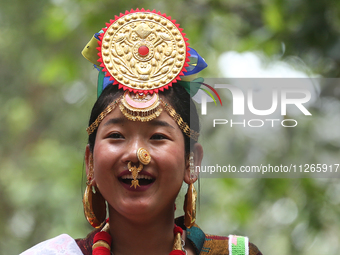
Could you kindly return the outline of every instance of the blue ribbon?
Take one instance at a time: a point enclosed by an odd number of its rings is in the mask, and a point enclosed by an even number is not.
[[[207,63],[205,61],[194,49],[190,48],[189,49],[190,56],[189,58],[190,62],[188,63],[190,67],[186,67],[187,72],[183,72],[184,74],[184,76],[186,76],[198,73],[199,72],[205,68],[207,67]]]

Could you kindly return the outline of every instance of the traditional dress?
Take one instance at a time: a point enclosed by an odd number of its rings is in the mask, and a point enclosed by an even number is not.
[[[176,22],[164,14],[142,9],[136,9],[116,17],[99,32],[95,34],[82,53],[86,59],[93,63],[99,72],[98,79],[98,96],[111,90],[103,90],[108,86],[116,86],[120,89],[124,90],[124,94],[110,102],[103,111],[92,120],[87,130],[89,136],[96,136],[95,132],[105,117],[118,107],[123,115],[130,121],[147,122],[159,117],[163,109],[176,122],[187,139],[191,139],[187,144],[197,142],[199,134],[197,125],[196,130],[189,125],[191,121],[183,119],[179,113],[180,107],[176,110],[169,102],[158,95],[171,87],[182,86],[181,90],[191,96],[195,95],[200,88],[215,100],[213,95],[206,88],[210,89],[217,97],[222,105],[221,99],[214,88],[204,83],[202,78],[193,79],[196,74],[207,66],[205,62],[194,49],[189,48],[188,40],[182,30]],[[182,229],[186,229],[187,237],[195,249],[195,254],[236,255],[262,255],[256,246],[250,243],[246,237],[233,236],[225,237],[205,234],[195,223],[196,205],[197,195],[193,184],[197,178],[194,165],[194,152],[192,151],[189,158],[190,169],[190,182],[185,200],[185,223],[183,216],[175,220],[176,225],[181,227],[180,231],[174,227],[175,237],[179,236],[179,242],[175,242],[174,249],[170,254],[186,254],[181,244]],[[105,254],[110,254],[111,238],[108,225],[105,229],[97,229],[89,234],[86,238],[73,240],[70,236],[64,234],[36,245],[22,254],[27,255],[39,254],[50,255],[64,254],[75,255],[91,255],[95,236],[94,252],[105,249]],[[86,217],[90,224],[95,227],[99,226],[106,219],[106,205],[97,186],[92,186],[93,174],[93,153],[88,148],[88,182],[83,201]],[[135,167],[130,160],[126,166],[131,173],[125,175],[131,180],[131,184],[137,191],[140,186],[138,175],[151,160],[152,155],[150,155],[147,148],[140,147],[136,152],[139,164]],[[177,96],[184,94],[177,91]]]
[[[231,241],[230,237],[219,236],[206,234],[195,224],[194,226],[186,230],[187,238],[191,243],[195,249],[196,255],[263,255],[254,244],[250,243],[248,245],[248,254],[244,249],[238,253],[230,246],[229,242]],[[67,255],[92,255],[92,248],[94,235],[101,230],[100,229],[96,229],[89,234],[85,239],[76,239],[76,240],[65,234],[59,236],[41,243],[22,253],[21,255],[47,255],[51,254],[56,255],[62,254]],[[183,217],[176,218],[176,224],[184,229],[185,229],[183,222]]]

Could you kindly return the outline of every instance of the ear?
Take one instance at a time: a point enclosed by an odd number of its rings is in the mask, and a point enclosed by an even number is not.
[[[194,154],[194,159],[193,157],[194,164],[195,178],[193,179],[190,178],[190,169],[189,158],[187,158],[186,164],[186,168],[184,177],[184,181],[188,184],[196,182],[198,178],[199,172],[195,172],[197,171],[195,170],[200,168],[203,157],[203,148],[201,144],[197,143],[195,143],[192,151]]]
[[[86,147],[85,154],[85,162],[86,170],[87,179],[88,181],[88,177],[90,172],[90,167],[91,163],[93,168],[93,155],[90,149],[89,143]],[[93,175],[92,183],[91,181],[92,186],[95,186],[95,180]]]

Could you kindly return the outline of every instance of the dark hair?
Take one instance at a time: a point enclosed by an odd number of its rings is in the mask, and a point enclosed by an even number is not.
[[[164,99],[168,102],[189,126],[189,127],[197,132],[199,132],[200,127],[198,114],[194,103],[190,96],[184,88],[178,84],[173,84],[173,86],[163,92],[160,92],[160,95],[163,95]],[[94,122],[100,113],[104,111],[107,106],[124,93],[122,89],[118,89],[118,85],[108,85],[103,91],[102,93],[95,103],[92,109],[91,114],[89,121],[89,126]],[[182,132],[184,136],[185,146],[185,150],[186,154],[190,154],[190,148],[197,142],[192,139]],[[94,147],[97,129],[89,136],[88,143],[92,152]]]

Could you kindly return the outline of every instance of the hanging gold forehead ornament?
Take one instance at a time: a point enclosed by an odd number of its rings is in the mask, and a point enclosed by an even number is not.
[[[102,120],[118,105],[124,116],[133,121],[149,121],[159,116],[164,108],[173,119],[174,119],[185,134],[197,141],[199,134],[189,128],[189,127],[169,104],[165,103],[159,96],[158,92],[167,89],[179,80],[188,65],[189,50],[187,40],[175,20],[172,20],[164,14],[137,9],[136,11],[127,12],[110,21],[100,34],[97,48],[99,58],[97,62],[102,69],[106,77],[113,81],[113,85],[117,85],[125,91],[123,96],[109,105],[87,129],[89,135],[97,128]],[[91,40],[86,48],[91,46]]]
[[[133,121],[140,121],[142,122],[149,121],[159,116],[162,111],[162,109],[160,106],[159,96],[158,93],[148,94],[144,94],[143,92],[135,93],[131,93],[127,91],[122,98],[119,107],[124,116]]]

